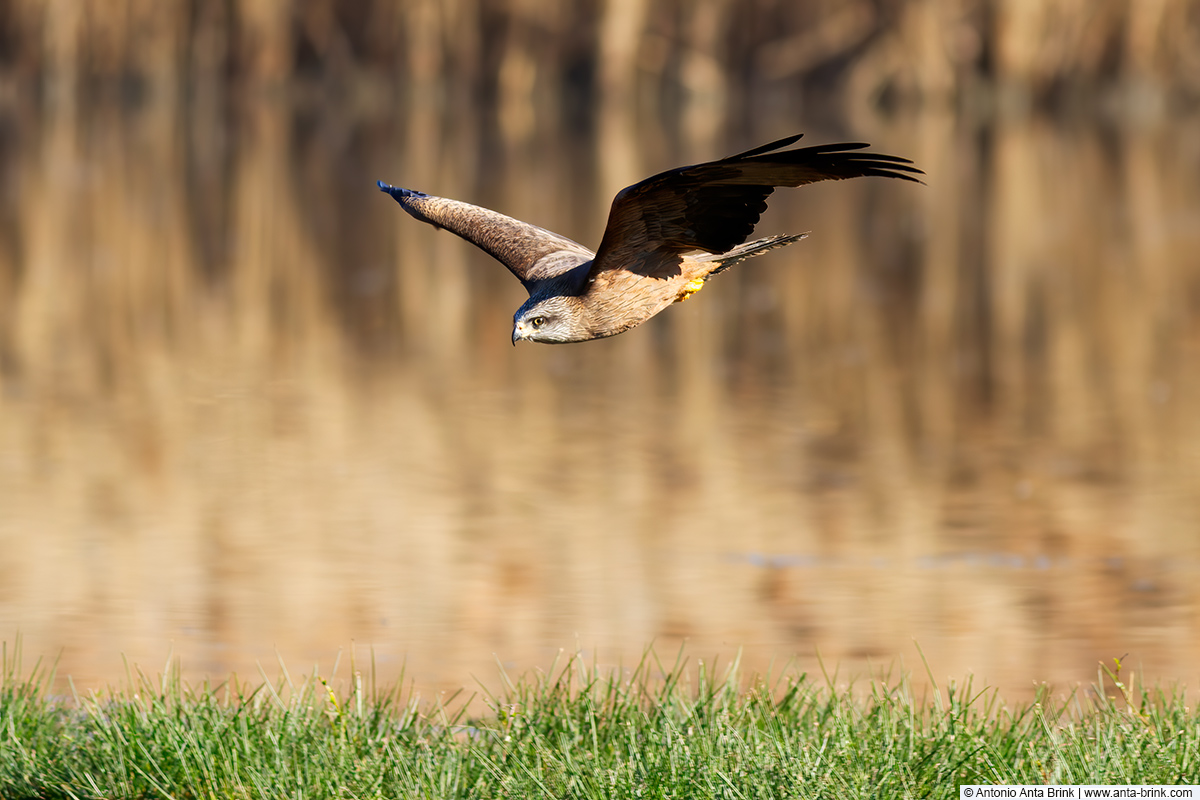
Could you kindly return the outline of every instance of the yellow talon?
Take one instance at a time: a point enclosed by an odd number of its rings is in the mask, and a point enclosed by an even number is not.
[[[675,301],[676,302],[681,302],[687,299],[691,296],[699,291],[703,286],[705,281],[704,277],[692,279],[681,288],[680,292]]]

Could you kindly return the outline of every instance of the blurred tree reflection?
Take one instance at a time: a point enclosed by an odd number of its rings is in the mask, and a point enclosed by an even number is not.
[[[12,76],[44,75],[55,86],[119,79],[160,88],[201,83],[269,85],[292,78],[341,82],[366,77],[418,91],[439,91],[508,104],[532,91],[561,96],[594,92],[607,103],[627,101],[633,87],[723,97],[727,87],[816,92],[849,84],[855,98],[934,102],[1065,103],[1102,89],[1143,107],[1200,95],[1200,0],[811,0],[799,3],[788,0],[595,0],[580,3],[516,0],[233,0],[227,4],[190,0],[11,0],[0,5],[0,69]]]

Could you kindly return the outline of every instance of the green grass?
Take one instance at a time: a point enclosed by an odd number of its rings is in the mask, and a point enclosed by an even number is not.
[[[702,663],[663,665],[650,653],[630,672],[605,671],[576,658],[506,685],[500,696],[485,696],[487,711],[472,717],[463,696],[432,706],[399,690],[377,690],[355,672],[345,691],[337,692],[316,674],[294,684],[286,674],[276,683],[187,686],[171,664],[157,680],[132,670],[123,689],[64,697],[50,695],[54,671],[37,666],[26,676],[6,648],[0,683],[0,797],[192,798],[223,797],[619,798],[956,797],[959,783],[1179,783],[1200,776],[1200,725],[1179,692],[1136,690],[1117,681],[1121,668],[1101,674],[1102,689],[1055,701],[1045,692],[1029,705],[1009,708],[994,692],[972,693],[969,683],[915,698],[906,680],[875,680],[839,690],[833,680],[788,672],[776,678],[742,680],[735,667],[717,672]]]

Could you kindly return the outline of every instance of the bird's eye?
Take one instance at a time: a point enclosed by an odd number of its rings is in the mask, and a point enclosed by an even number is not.
[[[543,326],[546,322],[546,318],[542,316],[539,316],[532,319],[531,322],[534,328],[539,328]]]

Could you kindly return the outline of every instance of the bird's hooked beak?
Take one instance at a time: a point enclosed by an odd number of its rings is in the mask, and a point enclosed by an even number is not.
[[[523,322],[515,322],[512,333],[512,343],[515,347],[518,341],[527,338],[525,335],[525,326]]]

